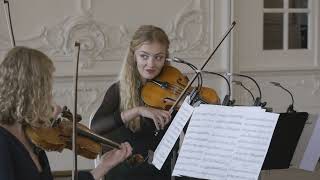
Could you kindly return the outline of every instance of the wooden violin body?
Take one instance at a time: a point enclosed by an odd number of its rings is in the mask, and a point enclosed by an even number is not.
[[[156,108],[167,109],[172,106],[173,103],[184,89],[188,83],[188,78],[182,74],[179,70],[169,65],[165,65],[162,70],[158,77],[153,80],[147,82],[143,87],[141,93],[142,99],[144,103],[148,105]],[[202,101],[209,104],[218,104],[220,100],[215,90],[207,87],[201,87],[199,94]],[[191,87],[188,91],[190,93],[192,89]]]
[[[64,148],[72,150],[72,142],[73,128],[72,130],[73,122],[73,116],[69,109],[65,106],[64,106],[60,117],[53,121],[51,127],[43,128],[39,128],[28,126],[25,129],[27,135],[31,142],[38,147],[44,150],[49,151],[56,151],[61,152]],[[102,144],[105,144],[114,148],[120,148],[120,144],[118,144],[110,140],[100,136],[96,134],[84,125],[78,122],[82,119],[80,115],[77,114],[76,118],[77,124],[77,137],[76,146],[78,154],[89,159],[95,159],[102,151]]]
[[[73,122],[72,120],[73,116],[69,109],[65,106],[61,114],[61,118],[57,119],[53,124],[52,127],[44,128],[37,128],[29,126],[26,126],[25,130],[28,137],[33,144],[42,149],[46,151],[56,151],[61,152],[64,148],[72,150],[72,137],[73,133],[72,128]],[[77,114],[77,140],[76,142],[77,154],[86,158],[91,159],[95,159],[98,155],[102,153],[103,146],[108,146],[112,148],[120,149],[120,144],[96,134],[91,130],[87,127],[78,121],[81,120],[81,116]],[[133,154],[128,160],[129,165],[134,166],[144,163],[144,157],[139,154]]]
[[[72,122],[67,120],[62,120],[56,127],[44,128],[35,128],[30,126],[26,127],[26,133],[32,143],[44,150],[49,151],[56,151],[60,152],[66,148],[72,150]],[[95,159],[102,151],[102,145],[99,143],[89,138],[82,136],[78,136],[76,145],[78,154],[89,159]],[[89,133],[93,133],[87,127],[79,123],[78,124],[78,131],[85,131]]]

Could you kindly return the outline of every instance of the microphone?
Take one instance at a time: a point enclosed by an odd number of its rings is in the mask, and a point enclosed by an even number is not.
[[[232,82],[236,84],[236,85],[240,85],[242,87],[248,92],[249,92],[249,93],[251,96],[253,100],[254,103],[255,99],[252,92],[246,87],[244,86],[242,82],[234,80]]]
[[[224,76],[218,73],[213,72],[209,71],[201,71],[204,73],[212,74],[217,75],[221,77],[227,82],[228,88],[228,94],[226,94],[223,100],[221,105],[227,106],[231,106],[234,105],[235,101],[236,100],[232,100],[230,99],[231,95],[231,86],[229,80]]]
[[[256,86],[258,90],[259,94],[258,98],[257,96],[254,102],[253,106],[258,106],[265,107],[267,103],[266,102],[262,102],[261,100],[262,98],[261,91],[260,87],[256,81],[256,80],[249,76],[241,74],[235,73],[226,73],[227,76],[238,76],[247,78],[254,82],[254,83]]]
[[[287,109],[287,113],[291,113],[296,112],[294,109],[294,99],[292,94],[289,90],[285,88],[278,82],[269,82],[275,86],[279,87],[284,90],[290,94],[292,103],[291,103]]]

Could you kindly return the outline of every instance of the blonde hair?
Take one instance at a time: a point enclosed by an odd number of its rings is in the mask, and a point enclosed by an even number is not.
[[[0,66],[0,123],[10,125],[14,124],[15,122],[19,122],[25,125],[26,124],[37,127],[45,127],[49,125],[49,119],[52,115],[51,98],[52,100],[52,75],[54,68],[52,61],[44,54],[37,50],[24,47],[16,47],[8,52]]]
[[[167,50],[166,54],[168,57],[168,51],[170,43],[168,37],[164,31],[160,28],[152,25],[141,25],[134,34],[132,39],[130,43],[130,46],[125,57],[119,76],[120,92],[121,101],[120,102],[120,111],[130,109],[142,105],[143,103],[140,97],[140,92],[142,84],[139,72],[138,71],[134,53],[136,49],[142,46],[143,43],[150,43],[157,42],[165,46]],[[140,129],[140,117],[130,121],[125,125],[134,132]]]

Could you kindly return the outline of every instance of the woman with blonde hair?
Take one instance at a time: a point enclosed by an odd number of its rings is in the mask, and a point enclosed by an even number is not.
[[[47,157],[44,151],[32,144],[25,132],[26,126],[39,127],[49,127],[50,123],[49,119],[56,116],[59,112],[59,107],[55,106],[53,111],[52,100],[52,77],[54,69],[52,61],[44,54],[37,50],[25,47],[16,47],[8,52],[0,66],[0,148],[0,179],[17,180],[27,179],[38,180],[51,180],[53,179]],[[99,179],[117,164],[127,158],[131,153],[131,146],[126,143],[121,145],[122,149],[108,152],[103,156],[101,164],[90,172],[79,172],[79,179]]]
[[[130,43],[130,46],[124,59],[122,68],[119,75],[119,80],[110,86],[105,95],[102,103],[93,118],[91,126],[93,130],[99,134],[113,139],[117,141],[128,140],[133,147],[133,151],[151,159],[151,153],[159,142],[160,138],[155,139],[153,135],[154,131],[153,125],[158,129],[162,129],[171,121],[171,116],[168,111],[147,107],[143,103],[140,95],[140,91],[144,83],[148,80],[154,79],[161,71],[169,54],[168,50],[170,42],[167,35],[161,28],[151,25],[142,25],[135,32]],[[122,179],[170,179],[170,167],[167,162],[160,172],[152,165],[146,162],[136,167],[131,167],[127,164],[123,163],[108,173],[107,178],[115,180]]]

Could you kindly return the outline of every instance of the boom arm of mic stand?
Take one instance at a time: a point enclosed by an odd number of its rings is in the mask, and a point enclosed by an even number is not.
[[[225,96],[223,100],[221,105],[230,106],[234,105],[235,101],[236,100],[230,100],[231,94],[231,87],[230,83],[226,77],[218,73],[213,72],[209,71],[201,71],[204,73],[212,74],[217,75],[221,77],[227,82],[228,88],[228,92]]]
[[[289,93],[289,94],[291,97],[292,102],[287,109],[287,112],[296,112],[294,109],[294,99],[292,94],[289,90],[285,88],[278,82],[269,82],[275,86],[279,87],[284,90],[288,93]]]
[[[244,86],[242,82],[233,80],[232,82],[236,84],[237,85],[239,85],[243,88],[249,93],[252,98],[252,99],[254,103],[255,99],[252,92],[246,87]]]
[[[80,44],[79,42],[75,42],[76,52],[75,50],[76,56],[75,56],[76,58],[74,64],[74,75],[73,79],[74,83],[74,105],[73,110],[74,108],[73,121],[73,132],[72,141],[73,159],[73,168],[74,166],[72,173],[72,180],[78,180],[78,176],[77,157],[77,151],[76,147],[77,137],[77,120],[76,122],[77,114],[77,98],[78,80],[78,70],[80,51]]]
[[[245,77],[249,79],[254,82],[254,83],[258,89],[259,95],[260,96],[256,98],[254,102],[254,106],[258,106],[265,107],[267,103],[265,102],[261,102],[262,97],[261,93],[262,95],[260,87],[256,81],[256,80],[249,76],[241,74],[233,73],[227,73],[228,76],[234,75],[236,76]]]

